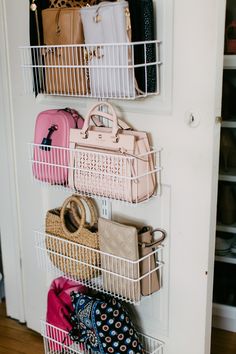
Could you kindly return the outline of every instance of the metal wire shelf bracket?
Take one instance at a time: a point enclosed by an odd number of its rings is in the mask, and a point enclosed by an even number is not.
[[[161,62],[159,58],[160,54],[160,41],[154,39],[153,41],[109,44],[107,43],[84,45],[38,46],[20,46],[21,62],[25,93],[30,93],[35,92],[47,95],[85,97],[97,98],[134,99],[151,95],[158,95],[160,92],[160,70]],[[150,60],[149,56],[150,52],[154,54]]]
[[[76,149],[51,146],[46,146],[33,143],[29,145],[29,157],[33,179],[41,184],[59,189],[66,189],[70,192],[93,197],[107,199],[104,203],[104,208],[109,199],[131,204],[136,205],[146,201],[151,198],[160,194],[160,176],[161,172],[160,159],[161,149],[154,149],[144,154],[134,155],[127,155],[112,153],[98,152],[91,150]],[[107,204],[107,210],[104,209],[105,217],[110,217],[110,209]]]
[[[110,200],[108,199],[103,198],[102,201],[102,206],[101,215],[102,217],[107,219],[111,219],[112,215],[112,204]]]
[[[147,255],[135,261],[112,255],[108,253],[73,242],[60,237],[42,232],[35,231],[35,243],[39,267],[55,276],[63,276],[67,278],[81,283],[94,290],[111,295],[119,299],[130,303],[139,304],[142,296],[142,285],[145,283],[146,290],[151,294],[152,281],[154,273],[158,277],[160,285],[162,284],[164,262],[163,261],[163,247],[162,245]]]
[[[67,332],[56,327],[44,321],[41,321],[41,333],[44,339],[45,354],[53,354],[57,353],[70,354],[100,354],[97,352],[95,352],[88,348],[86,348],[85,344],[81,343],[73,343],[69,338]],[[144,354],[163,354],[164,343],[156,339],[146,335],[138,332],[139,341],[140,341],[144,349]]]

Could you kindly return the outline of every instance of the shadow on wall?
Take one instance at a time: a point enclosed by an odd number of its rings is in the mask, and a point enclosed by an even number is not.
[[[1,233],[0,235],[0,302],[4,299],[5,295],[4,286],[4,281],[3,272],[2,259],[1,242]]]

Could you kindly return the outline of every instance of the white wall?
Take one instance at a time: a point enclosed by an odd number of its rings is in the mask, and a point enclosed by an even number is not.
[[[165,53],[167,60],[172,60],[171,44],[170,40],[173,34],[173,77],[171,83],[173,98],[169,112],[166,103],[162,105],[162,99],[149,99],[131,103],[114,102],[117,107],[127,111],[124,115],[128,122],[138,129],[151,131],[154,145],[163,146],[162,162],[163,168],[162,181],[164,185],[162,197],[136,209],[126,207],[121,209],[115,206],[113,210],[115,218],[132,218],[167,228],[168,232],[165,255],[166,268],[165,283],[162,292],[149,299],[145,299],[144,304],[137,309],[143,329],[152,335],[164,340],[167,344],[166,354],[198,354],[209,353],[212,278],[213,268],[216,187],[218,163],[217,159],[220,127],[216,124],[215,117],[220,114],[220,95],[223,49],[224,1],[218,0],[181,0],[175,1],[173,31],[167,22],[163,23],[164,31],[159,31],[162,38],[168,41]],[[35,329],[39,329],[39,318],[44,315],[47,284],[47,277],[38,270],[35,259],[32,230],[39,228],[43,223],[45,213],[48,208],[60,205],[66,194],[44,190],[32,184],[27,158],[27,142],[32,142],[35,118],[38,112],[49,107],[61,107],[69,105],[84,113],[93,102],[83,100],[49,99],[36,102],[33,96],[23,96],[18,46],[27,43],[28,27],[28,0],[23,0],[20,5],[18,0],[2,1],[6,4],[7,32],[9,48],[12,102],[15,154],[17,171],[18,207],[20,218],[20,236],[22,253],[25,317],[29,326]],[[165,20],[172,17],[171,1],[157,0]],[[188,112],[192,112],[198,124],[194,129],[188,123]],[[10,223],[10,211],[7,211],[4,223]],[[163,62],[163,68],[169,75],[172,71]],[[1,195],[7,198],[7,192],[2,184]],[[170,93],[167,87],[167,102],[171,101]],[[2,115],[0,124],[2,129],[5,119]],[[6,228],[3,237],[8,237]]]

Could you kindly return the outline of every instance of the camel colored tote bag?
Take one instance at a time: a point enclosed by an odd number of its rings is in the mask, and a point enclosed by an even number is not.
[[[45,65],[45,89],[46,93],[60,95],[60,94],[83,95],[88,91],[88,84],[85,73],[85,69],[81,66],[85,65],[84,58],[84,52],[82,47],[76,46],[69,46],[67,45],[83,44],[84,42],[83,28],[80,13],[80,8],[74,7],[72,8],[50,8],[42,11],[44,44],[52,47],[43,50]]]

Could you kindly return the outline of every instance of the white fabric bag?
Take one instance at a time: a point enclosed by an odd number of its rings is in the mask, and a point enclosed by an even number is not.
[[[89,7],[85,7],[80,10],[84,30],[84,34],[87,51],[86,59],[89,67],[90,87],[91,95],[95,97],[100,97],[107,98],[111,97],[122,98],[131,98],[135,97],[135,82],[133,52],[130,44],[131,32],[129,6],[127,1],[122,0],[118,2],[103,2],[97,5]]]

